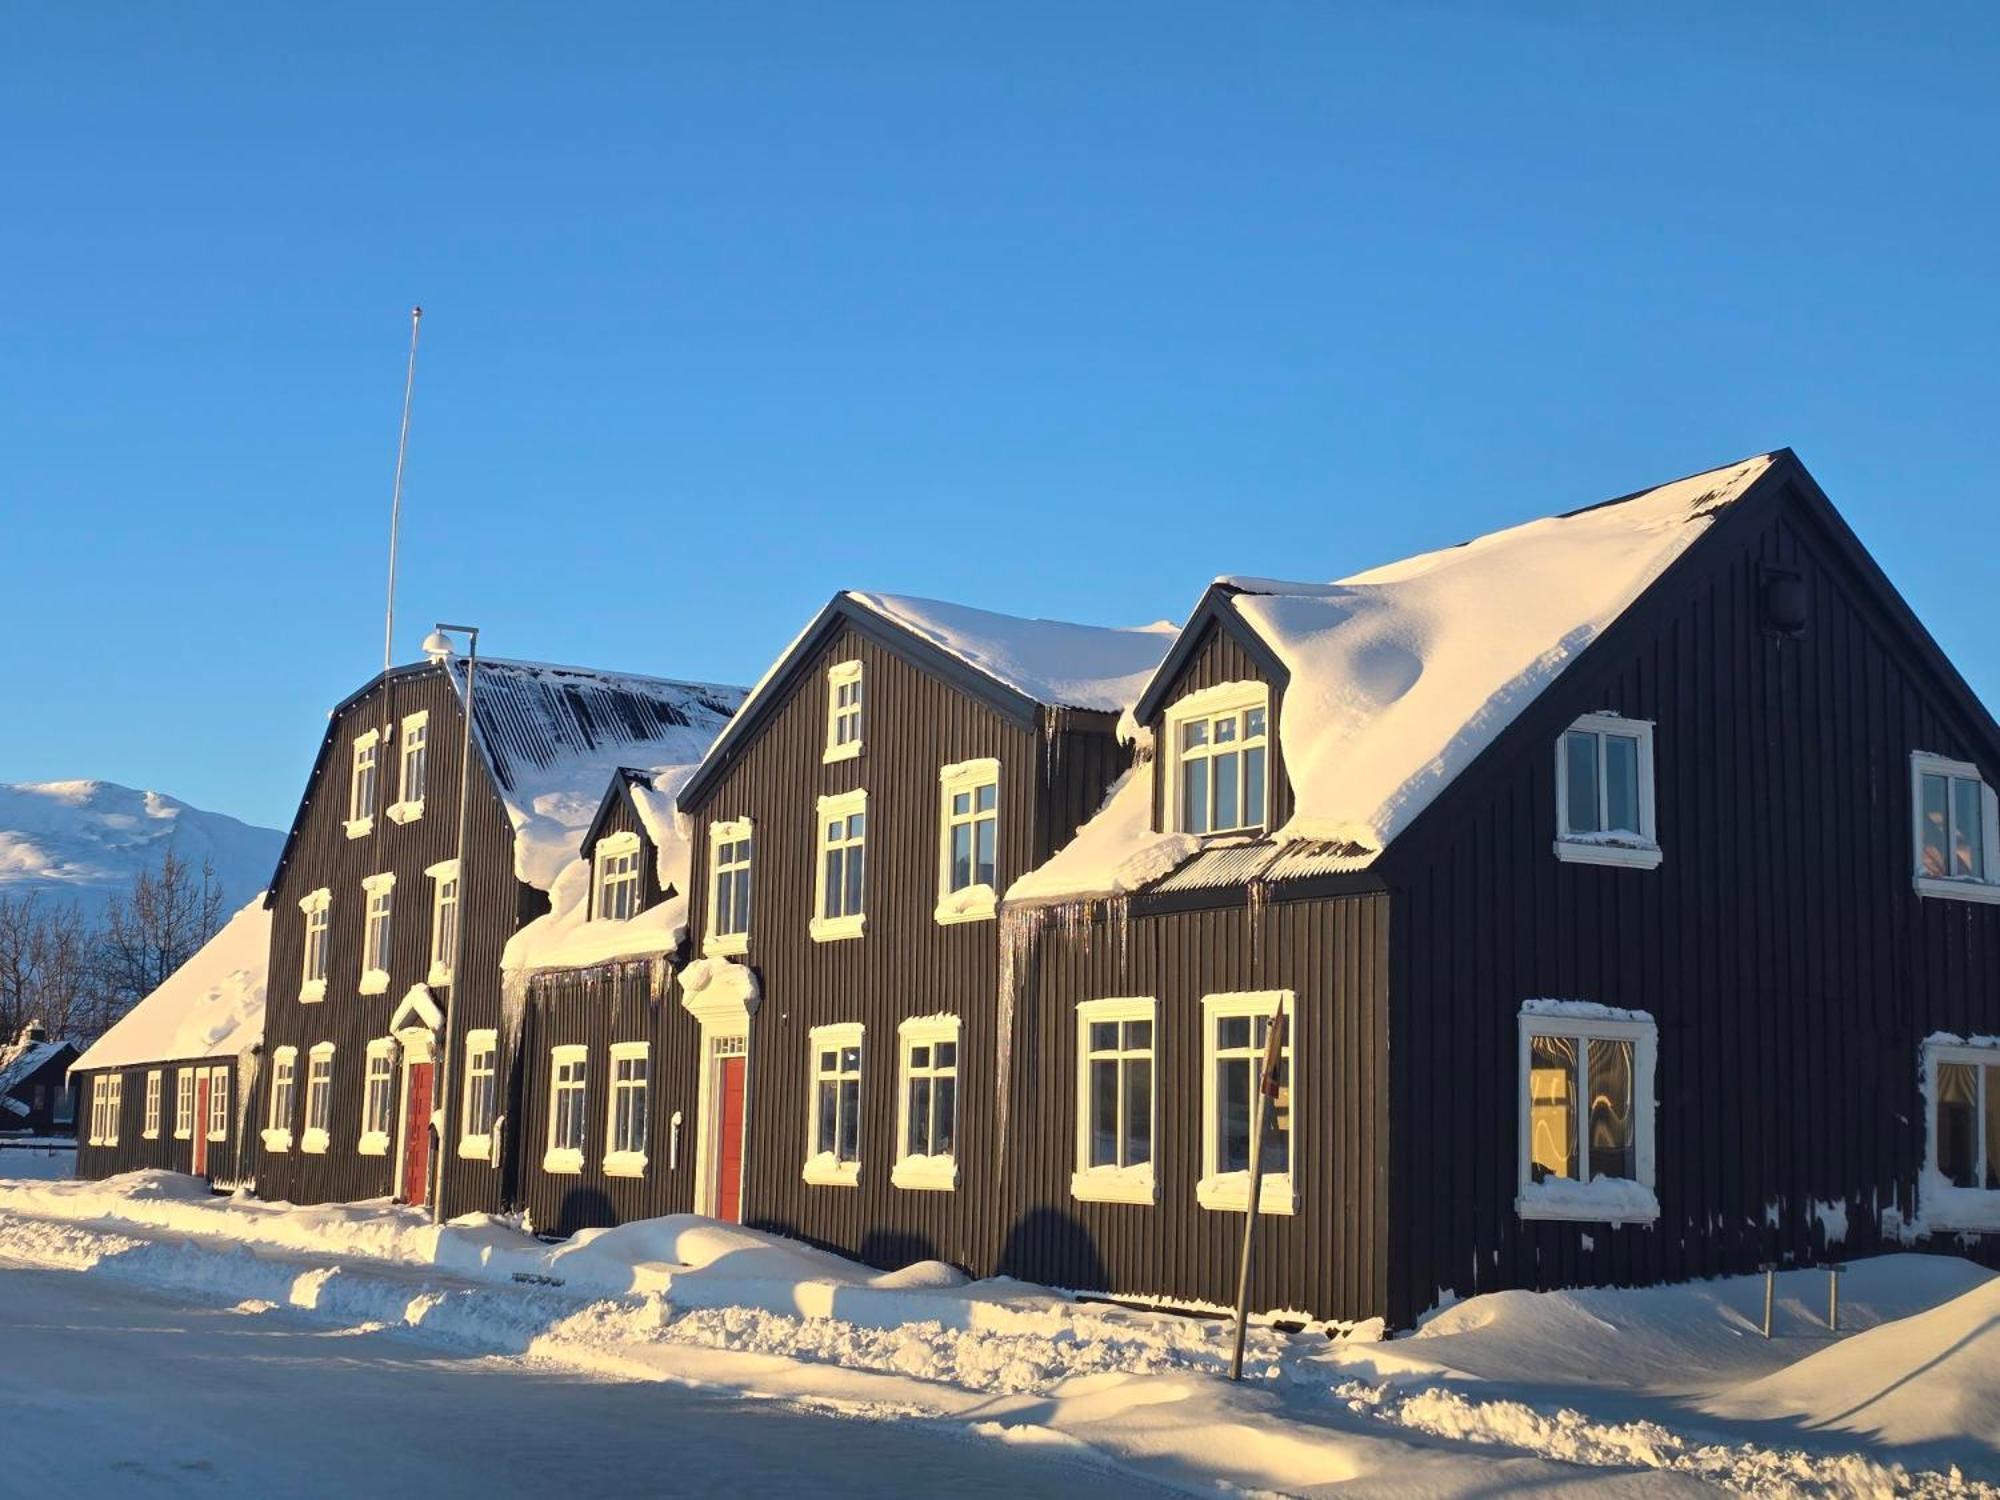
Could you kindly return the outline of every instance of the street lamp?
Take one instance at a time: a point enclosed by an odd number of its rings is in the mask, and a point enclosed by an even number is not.
[[[464,993],[468,892],[465,863],[469,808],[469,788],[472,777],[471,747],[479,628],[473,626],[439,623],[423,642],[422,649],[433,664],[444,665],[456,654],[452,634],[461,634],[467,638],[466,666],[462,702],[456,847],[454,874],[455,895],[449,1007],[445,1013],[440,1057],[437,1064],[439,1126],[431,1196],[432,1224],[442,1224],[442,1200],[452,1095],[450,1073],[452,1022],[460,1010],[458,1002]]]

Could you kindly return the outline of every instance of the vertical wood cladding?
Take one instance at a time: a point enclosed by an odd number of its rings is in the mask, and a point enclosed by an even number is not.
[[[1990,784],[2000,769],[1908,640],[1850,574],[1848,559],[1811,513],[1777,498],[1729,519],[1571,670],[1392,848],[1384,870],[1400,890],[1395,952],[1391,1317],[1405,1323],[1445,1292],[1681,1279],[1899,1247],[1886,1220],[1911,1218],[1926,1129],[1919,1089],[1920,1043],[1931,1031],[2000,1032],[2000,908],[1915,895],[1912,888],[1910,753],[1919,749],[1981,762]],[[1516,1214],[1516,1018],[1522,1001],[1541,996],[1647,1010],[1659,1022],[1656,1125],[1659,1223],[1648,1227],[1523,1221]],[[1553,744],[1568,721],[1599,708],[1654,721],[1661,868],[1650,871],[1562,863],[1554,855]],[[1785,638],[1759,629],[1759,566],[1777,564],[1807,579],[1812,613],[1803,635]],[[1819,1204],[1845,1214],[1845,1243],[1828,1243]],[[1993,1236],[1973,1253],[2000,1260]]]
[[[1275,988],[1294,990],[1293,1077],[1295,1214],[1263,1216],[1251,1288],[1252,1306],[1355,1319],[1378,1314],[1386,1299],[1389,898],[1384,894],[1255,901],[1245,891],[1228,906],[1151,914],[1111,904],[1025,915],[1017,973],[1022,984],[1005,1200],[992,1266],[1002,1273],[1061,1286],[1219,1305],[1233,1304],[1243,1214],[1202,1209],[1195,1195],[1203,1164],[1204,995]],[[1077,1004],[1094,998],[1153,997],[1158,1106],[1153,1139],[1158,1201],[1152,1205],[1077,1201],[1069,1189],[1077,1161]]]
[[[1266,683],[1270,691],[1269,722],[1272,729],[1268,751],[1269,778],[1271,802],[1269,828],[1278,828],[1293,815],[1293,796],[1277,728],[1282,722],[1283,683],[1273,681],[1270,673],[1229,630],[1212,621],[1166,691],[1162,709],[1149,723],[1153,741],[1164,757],[1166,708],[1191,693],[1230,682],[1257,681]],[[1154,828],[1167,827],[1165,798],[1169,793],[1166,776],[1159,776],[1155,784]]]
[[[177,1073],[184,1069],[223,1070],[231,1098],[225,1139],[206,1141],[207,1178],[216,1185],[233,1186],[253,1179],[258,1155],[254,1141],[246,1147],[245,1134],[255,1130],[254,1104],[247,1108],[238,1087],[239,1064],[230,1058],[203,1058],[74,1073],[73,1081],[78,1091],[76,1176],[90,1181],[136,1170],[159,1169],[191,1174],[194,1169],[194,1139],[175,1137]],[[115,1074],[122,1078],[117,1141],[111,1145],[92,1145],[90,1139],[93,1080]],[[159,1134],[149,1139],[144,1133],[147,1074],[161,1073],[161,1109]],[[195,1119],[194,1130],[205,1131],[206,1121]]]

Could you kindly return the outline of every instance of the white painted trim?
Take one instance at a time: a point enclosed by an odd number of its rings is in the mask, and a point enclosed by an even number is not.
[[[282,1153],[290,1150],[292,1144],[291,1113],[297,1102],[297,1068],[298,1048],[291,1046],[283,1046],[275,1049],[271,1055],[272,1071],[271,1085],[267,1099],[267,1116],[261,1142],[266,1150]],[[286,1070],[284,1095],[285,1101],[284,1120],[280,1124],[278,1119],[280,1068]]]
[[[1162,730],[1163,746],[1157,760],[1164,777],[1162,799],[1162,828],[1180,832],[1183,814],[1180,793],[1182,753],[1180,730],[1187,722],[1260,708],[1265,709],[1265,777],[1263,816],[1257,823],[1210,830],[1194,837],[1204,838],[1257,833],[1270,827],[1275,796],[1273,772],[1274,755],[1279,743],[1276,724],[1271,720],[1269,684],[1257,679],[1241,679],[1212,685],[1183,696],[1166,708]]]
[[[861,755],[867,734],[867,698],[863,664],[858,658],[829,665],[826,674],[826,703],[823,763],[832,764],[856,758]],[[835,738],[837,730],[836,701],[838,687],[850,682],[861,684],[861,696],[859,704],[859,734],[849,741],[837,743]]]
[[[184,1067],[176,1070],[175,1087],[175,1106],[173,1138],[177,1140],[191,1140],[193,1135],[196,1095],[195,1076],[196,1070]]]
[[[359,735],[351,742],[348,816],[343,826],[349,840],[362,837],[373,831],[375,808],[382,800],[381,733],[372,728]],[[363,752],[369,752],[369,763],[372,779],[369,808],[359,813],[357,795],[361,777]]]
[[[436,1060],[438,1043],[435,1031],[422,1023],[420,1006],[435,1010],[422,986],[413,986],[399,1008],[390,1028],[401,1048],[401,1067],[396,1109],[396,1123],[393,1155],[394,1169],[391,1197],[400,1202],[411,1141],[408,1128],[410,1079],[413,1068],[429,1064],[433,1070],[433,1116],[436,1112]],[[406,1011],[419,1018],[402,1024]],[[428,1171],[425,1189],[426,1201],[431,1190]]]
[[[640,837],[636,832],[625,830],[606,835],[598,841],[591,851],[591,892],[590,919],[596,921],[623,921],[638,916],[643,906],[644,884]],[[607,914],[605,898],[607,888],[608,862],[615,859],[629,864],[617,873],[616,886],[630,886],[631,904],[629,913],[622,918]]]
[[[146,1075],[142,1120],[142,1139],[156,1140],[160,1137],[164,1086],[162,1072],[158,1070],[149,1070]]]
[[[755,919],[756,842],[753,819],[743,818],[712,821],[708,834],[708,884],[703,951],[708,956],[740,956],[747,953],[749,934],[747,929],[740,933],[718,934],[715,930],[718,885],[722,874],[717,851],[723,845],[749,840],[753,848],[748,868],[752,887],[752,925]],[[732,872],[743,866],[731,866]]]
[[[227,1140],[231,1101],[227,1092],[233,1083],[228,1066],[219,1065],[208,1068],[210,1113],[205,1136],[210,1143],[221,1143]]]
[[[1919,897],[1950,899],[1983,904],[2000,904],[2000,835],[2000,798],[1977,765],[1928,752],[1912,751],[1910,765],[1912,885]],[[1922,866],[1923,822],[1922,780],[1927,773],[1980,783],[1982,855],[1984,878],[1927,875]]]
[[[472,1064],[473,1055],[483,1050],[492,1053],[491,1074],[494,1080],[496,1116],[498,1108],[499,1061],[497,1031],[490,1027],[467,1030],[463,1040],[460,1086],[461,1106],[459,1117],[461,1132],[456,1149],[460,1159],[492,1161],[492,1132],[466,1133],[465,1128],[472,1120],[471,1097],[475,1074]]]
[[[816,801],[814,902],[809,923],[809,934],[815,942],[835,941],[862,937],[864,932],[868,891],[867,853],[871,820],[868,815],[868,794],[866,788],[857,788],[846,792],[820,796]],[[863,865],[862,910],[833,917],[825,916],[826,888],[826,864],[829,847],[826,836],[826,824],[833,818],[845,819],[857,813],[864,816],[862,841],[842,847],[861,850]]]
[[[1160,1039],[1156,997],[1109,997],[1078,1002],[1076,1011],[1075,1104],[1075,1156],[1070,1192],[1078,1201],[1147,1205],[1158,1203],[1155,1161],[1123,1166],[1091,1166],[1090,1161],[1090,1120],[1089,1029],[1091,1024],[1143,1020],[1152,1024],[1152,1042],[1148,1055],[1150,1063],[1150,1139],[1156,1151],[1160,1113]]]
[[[398,879],[394,872],[382,872],[362,877],[361,885],[366,893],[371,894],[393,892]]]
[[[1530,1077],[1531,1037],[1541,1036],[1633,1042],[1633,1103],[1636,1182],[1648,1195],[1656,1193],[1656,1096],[1657,1024],[1646,1012],[1630,1011],[1619,1017],[1553,1012],[1530,1002],[1519,1013],[1517,1024],[1517,1215],[1522,1218],[1608,1223],[1649,1223],[1659,1218],[1656,1198],[1648,1211],[1631,1212],[1629,1204],[1619,1203],[1600,1208],[1585,1202],[1533,1202],[1532,1141]],[[1582,1135],[1588,1130],[1588,1047],[1578,1048],[1580,1074],[1577,1153],[1578,1168],[1588,1174],[1588,1146]],[[1591,1181],[1588,1177],[1577,1182],[1582,1196],[1587,1196]]]
[[[617,1063],[636,1058],[647,1062],[647,1073],[643,1088],[646,1099],[647,1124],[650,1129],[654,1096],[649,1042],[615,1042],[609,1045],[606,1073],[605,1124],[603,1170],[608,1176],[641,1177],[645,1172],[649,1156],[643,1146],[637,1150],[615,1150],[618,1096]]]
[[[1653,721],[1628,718],[1606,710],[1580,716],[1557,735],[1554,748],[1556,823],[1554,851],[1558,859],[1569,863],[1647,869],[1659,868],[1664,854],[1658,843],[1657,803]],[[1596,778],[1601,804],[1606,795],[1601,736],[1612,735],[1636,739],[1640,829],[1569,834],[1567,735],[1573,731],[1600,736]],[[1596,819],[1602,824],[1606,819],[1601,805]]]
[[[981,757],[942,766],[939,771],[938,898],[933,917],[940,926],[994,919],[999,896],[993,884],[978,883],[955,891],[951,886],[951,836],[953,825],[952,799],[960,792],[974,793],[989,785],[995,790],[995,806],[993,811],[995,879],[999,880],[1001,849],[1000,793],[1001,765],[996,757]],[[971,821],[974,829],[982,819],[976,815]]]
[[[1593,843],[1581,840],[1557,838],[1552,847],[1557,858],[1567,863],[1655,870],[1663,863],[1663,851],[1656,846],[1625,845]]]
[[[429,766],[428,747],[428,709],[423,709],[404,715],[400,722],[397,743],[397,800],[386,809],[386,816],[401,825],[421,819],[425,806],[424,795],[411,798],[408,773],[414,730],[423,730],[427,783]]]
[[[464,909],[458,874],[458,861],[452,858],[427,867],[425,873],[432,883],[430,942],[430,961],[425,983],[432,988],[448,988],[452,979],[451,965],[455,955],[448,950],[441,950],[440,942],[443,932],[444,891],[450,887],[455,918],[462,920]]]
[[[549,1048],[549,1068],[548,1117],[545,1138],[545,1151],[542,1161],[544,1170],[560,1174],[575,1174],[581,1171],[587,1144],[590,1066],[588,1046],[581,1044],[562,1044]],[[583,1071],[580,1086],[583,1098],[578,1118],[586,1123],[583,1143],[573,1147],[557,1146],[556,1141],[558,1118],[558,1070],[568,1063],[582,1063]]]
[[[330,1130],[333,1108],[333,1077],[336,1046],[329,1040],[311,1045],[307,1053],[302,1102],[300,1150],[320,1155],[326,1152],[330,1143]],[[313,1127],[314,1070],[320,1062],[325,1062],[325,1124]]]
[[[947,1043],[960,1048],[962,1026],[958,1015],[940,1014],[905,1019],[898,1025],[898,1052],[895,1157],[890,1174],[893,1187],[925,1191],[954,1191],[958,1181],[958,1162],[955,1154],[915,1155],[907,1154],[910,1050],[914,1046]],[[957,1112],[963,1101],[958,1085],[963,1076],[958,1060],[952,1067],[955,1146],[961,1120]]]
[[[369,1039],[365,1048],[362,1097],[360,1114],[362,1128],[357,1141],[357,1154],[372,1156],[386,1156],[391,1142],[391,1130],[369,1130],[369,1110],[371,1087],[374,1080],[374,1066],[378,1059],[388,1059],[389,1100],[387,1104],[388,1124],[393,1126],[396,1108],[396,1097],[398,1044],[393,1036]]]
[[[1303,1117],[1300,1106],[1300,1019],[1295,992],[1288,990],[1219,992],[1202,997],[1202,1175],[1196,1185],[1197,1202],[1206,1210],[1246,1212],[1249,1196],[1250,1171],[1222,1172],[1217,1169],[1217,1102],[1214,1096],[1217,1022],[1226,1018],[1272,1016],[1283,999],[1287,1021],[1286,1053],[1290,1064],[1287,1070],[1288,1111],[1292,1120],[1290,1169],[1284,1173],[1266,1172],[1261,1179],[1258,1203],[1260,1213],[1286,1215],[1297,1212],[1298,1123]]]
[[[858,1185],[861,1167],[868,1145],[865,1128],[868,1054],[863,1023],[843,1022],[812,1027],[809,1032],[805,1156],[802,1177],[808,1184],[851,1187]],[[841,1051],[849,1047],[859,1048],[861,1053],[857,1074],[861,1116],[857,1124],[857,1148],[860,1153],[853,1161],[841,1162],[832,1151],[820,1152],[817,1145],[817,1100],[821,1078],[817,1058],[821,1050]]]
[[[1986,1069],[2000,1067],[2000,1037],[1978,1037],[1955,1042],[1932,1037],[1922,1044],[1922,1075],[1925,1145],[1924,1168],[1919,1180],[1919,1211],[1926,1228],[1964,1233],[2000,1233],[2000,1190],[1956,1185],[1944,1177],[1937,1160],[1937,1070],[1940,1064],[1955,1063],[1975,1068],[1975,1100],[1980,1113],[1975,1122],[1974,1136],[1978,1152],[1975,1175],[1983,1181],[1987,1143],[1984,1112],[2000,1106],[1987,1097]]]
[[[750,1073],[747,1062],[749,1046],[748,1013],[733,1019],[719,1006],[701,1012],[688,1007],[698,1020],[701,1067],[698,1082],[695,1150],[696,1154],[695,1213],[719,1219],[720,1141],[714,1132],[721,1122],[714,1114],[720,1104],[715,1083],[726,1057],[745,1056],[745,1101],[741,1124],[746,1148],[749,1114]],[[747,1185],[747,1170],[739,1179],[739,1196]]]

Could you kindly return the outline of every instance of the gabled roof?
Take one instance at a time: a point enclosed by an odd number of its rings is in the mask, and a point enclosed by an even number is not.
[[[622,764],[691,763],[699,758],[744,699],[740,688],[548,664],[480,658],[475,679],[475,742],[515,831],[515,874],[525,883],[545,891],[577,848],[579,837],[596,812],[608,775]],[[463,696],[465,660],[454,657],[448,665],[413,664],[370,679],[335,708],[271,885],[275,892],[297,844],[305,813],[323,777],[343,715],[383,682],[449,671],[458,694]]]
[[[120,1068],[142,1064],[238,1055],[262,1040],[271,914],[261,892],[208,942],[92,1045],[72,1067],[72,1071]]]
[[[18,1115],[29,1113],[27,1104],[11,1097],[12,1091],[27,1084],[36,1074],[60,1059],[64,1053],[75,1056],[76,1046],[67,1040],[20,1040],[0,1046],[0,1108]]]
[[[983,702],[1025,729],[1034,726],[1042,709],[1070,709],[1116,715],[1130,704],[1175,639],[1175,627],[1167,621],[1139,627],[1105,627],[1012,616],[943,601],[860,591],[842,591],[830,600],[772,665],[682,789],[683,804],[696,806],[784,697],[799,670],[839,627],[849,626]]]

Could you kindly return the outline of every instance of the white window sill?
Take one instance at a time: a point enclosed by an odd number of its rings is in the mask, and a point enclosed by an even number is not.
[[[173,1135],[173,1139],[177,1141],[182,1141],[191,1140],[192,1136],[191,1129],[187,1130],[176,1129]]]
[[[747,933],[710,934],[704,938],[703,951],[706,956],[727,957],[743,956],[747,954],[748,937]]]
[[[318,1154],[326,1154],[330,1144],[330,1135],[328,1131],[319,1129],[306,1129],[300,1138],[300,1150],[305,1153]]]
[[[283,1153],[290,1151],[292,1144],[292,1135],[289,1130],[272,1128],[266,1128],[261,1133],[262,1147],[268,1152]]]
[[[1973,1234],[2000,1233],[2000,1191],[1956,1186],[1934,1170],[1925,1169],[1919,1181],[1919,1207],[1924,1228],[1935,1231]]]
[[[363,972],[358,987],[358,993],[364,996],[375,996],[387,993],[391,980],[387,971],[372,969]]]
[[[893,1165],[891,1176],[892,1185],[900,1189],[923,1191],[952,1191],[956,1188],[958,1173],[956,1158],[951,1156],[919,1157],[904,1157]]]
[[[810,937],[817,942],[827,942],[861,938],[864,934],[865,912],[841,917],[814,917],[809,924]]]
[[[390,804],[385,810],[385,816],[402,826],[420,819],[423,815],[425,804],[422,799],[400,801]]]
[[[142,1131],[142,1139],[147,1140],[159,1140],[159,1133],[156,1129],[149,1131]]]
[[[577,1149],[551,1149],[545,1152],[542,1163],[544,1170],[551,1173],[569,1175],[580,1174],[583,1164],[583,1153]]]
[[[426,976],[426,985],[433,989],[450,987],[451,979],[451,970],[449,966],[434,960]]]
[[[825,1153],[806,1160],[802,1173],[803,1180],[811,1185],[852,1187],[859,1185],[860,1161],[842,1162]]]
[[[226,1132],[210,1132],[205,1139],[211,1144],[221,1144],[227,1141],[227,1136]]]
[[[862,741],[857,740],[829,747],[823,752],[823,764],[833,764],[858,758],[862,753]]]
[[[1918,875],[1913,878],[1913,886],[1919,896],[1944,898],[1983,904],[2000,904],[2000,884],[1968,879],[1955,879]]]
[[[374,820],[372,816],[350,819],[344,823],[345,836],[351,840],[361,838],[373,832]]]
[[[1554,844],[1555,855],[1563,862],[1603,866],[1645,869],[1657,869],[1663,862],[1663,850],[1655,844],[1599,842],[1584,838],[1558,838]]]
[[[462,1137],[458,1144],[458,1154],[461,1159],[487,1161],[491,1159],[492,1144],[490,1135],[470,1135]]]
[[[1098,1168],[1075,1171],[1071,1179],[1072,1197],[1080,1201],[1153,1206],[1157,1201],[1156,1181],[1151,1170],[1139,1171],[1115,1168]]]
[[[603,1170],[606,1176],[625,1178],[639,1178],[645,1176],[648,1160],[647,1154],[640,1152],[613,1152],[606,1156],[603,1163]]]
[[[388,1134],[384,1132],[363,1132],[357,1144],[358,1154],[370,1156],[387,1156],[390,1140]]]
[[[1657,1221],[1660,1212],[1657,1198],[1651,1187],[1626,1178],[1598,1178],[1586,1184],[1566,1179],[1551,1179],[1522,1185],[1517,1193],[1516,1212],[1521,1219],[1620,1224],[1648,1224]]]
[[[941,926],[992,920],[997,910],[997,895],[992,886],[983,884],[948,893],[941,898],[934,911],[935,921]]]
[[[1204,1210],[1245,1212],[1249,1201],[1249,1173],[1235,1172],[1201,1178],[1196,1184],[1197,1202]],[[1296,1197],[1289,1174],[1268,1173],[1261,1179],[1259,1209],[1261,1213],[1288,1216],[1296,1213]]]
[[[301,1003],[316,1003],[324,1000],[327,992],[327,981],[323,978],[305,982],[302,986],[299,997]]]

